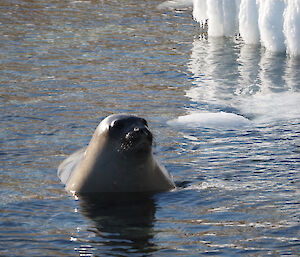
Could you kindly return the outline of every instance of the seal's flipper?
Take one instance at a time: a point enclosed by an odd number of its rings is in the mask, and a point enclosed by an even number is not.
[[[82,160],[84,156],[85,150],[86,152],[86,147],[85,147],[81,149],[72,154],[59,165],[57,174],[60,179],[62,183],[67,184],[68,181],[76,167]]]

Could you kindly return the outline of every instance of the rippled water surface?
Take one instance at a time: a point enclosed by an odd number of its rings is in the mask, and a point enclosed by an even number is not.
[[[0,4],[0,101],[1,106],[0,191],[0,256],[197,256],[202,255],[245,256],[298,256],[300,251],[300,164],[300,60],[282,55],[274,55],[257,46],[245,46],[239,38],[201,38],[198,26],[192,19],[192,9],[170,10],[156,8],[161,1],[103,1],[2,0]],[[179,187],[175,191],[148,196],[123,196],[127,200],[103,195],[92,199],[82,198],[76,200],[65,191],[56,174],[57,166],[68,154],[87,144],[97,124],[107,115],[121,112],[136,114],[146,118],[155,136],[155,154],[172,174]]]

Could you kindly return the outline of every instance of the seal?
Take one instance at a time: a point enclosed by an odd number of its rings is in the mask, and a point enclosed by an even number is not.
[[[145,119],[133,115],[119,114],[109,116],[102,120],[96,129],[88,146],[72,154],[59,165],[58,170],[58,175],[61,180],[66,186],[66,190],[76,194],[96,193],[107,192],[161,192],[173,189],[175,185],[171,176],[165,168],[153,157],[152,146],[153,137]]]

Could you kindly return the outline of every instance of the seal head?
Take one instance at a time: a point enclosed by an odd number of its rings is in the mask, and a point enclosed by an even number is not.
[[[145,155],[151,152],[153,137],[151,132],[148,127],[147,121],[145,119],[133,116],[123,115],[112,115],[107,118],[100,123],[99,132],[100,130],[102,134],[106,129],[111,141],[117,146],[116,151],[125,156],[128,157],[128,155],[136,155],[140,156]]]

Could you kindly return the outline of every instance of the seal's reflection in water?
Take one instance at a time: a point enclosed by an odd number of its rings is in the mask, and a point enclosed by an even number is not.
[[[81,209],[83,215],[95,222],[95,228],[91,230],[99,236],[104,239],[104,244],[113,248],[119,251],[136,251],[145,253],[153,251],[154,244],[150,242],[153,237],[153,225],[156,208],[155,203],[151,194],[141,193],[100,193],[102,194],[84,195],[78,196]]]

